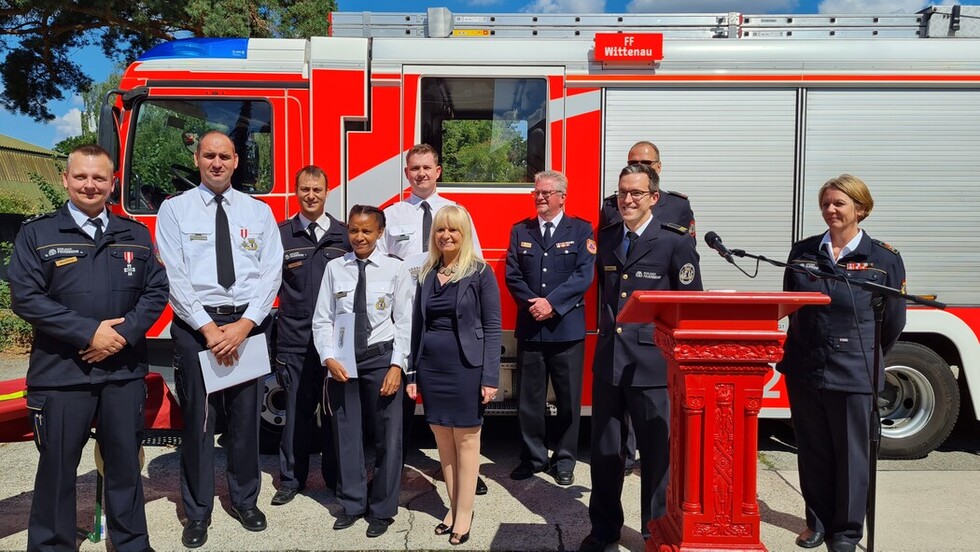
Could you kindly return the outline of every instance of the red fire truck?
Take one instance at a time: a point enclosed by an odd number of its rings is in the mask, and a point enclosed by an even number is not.
[[[651,139],[662,149],[662,186],[689,194],[700,231],[718,231],[728,245],[783,260],[792,241],[824,230],[815,192],[826,179],[848,171],[870,182],[878,206],[863,226],[901,250],[907,266],[909,293],[933,295],[951,306],[946,311],[912,308],[901,342],[889,356],[881,411],[884,421],[883,456],[916,458],[939,446],[949,434],[963,405],[967,416],[978,416],[968,397],[980,382],[980,260],[972,232],[980,227],[980,45],[975,8],[943,6],[912,15],[875,16],[684,14],[453,14],[441,7],[422,13],[331,13],[331,36],[306,39],[190,39],[161,44],[132,64],[103,110],[100,141],[118,154],[119,190],[115,208],[154,227],[156,211],[164,197],[198,183],[191,156],[198,136],[214,128],[231,136],[242,159],[232,184],[265,200],[280,220],[299,210],[290,192],[294,172],[312,162],[326,169],[331,190],[327,209],[340,219],[353,204],[389,205],[407,195],[403,155],[414,143],[428,142],[442,152],[444,171],[439,192],[466,205],[473,214],[487,259],[501,277],[510,225],[533,212],[527,193],[536,171],[560,170],[570,178],[567,212],[596,222],[602,198],[611,192],[632,142]],[[703,281],[709,289],[774,290],[781,287],[781,271],[764,265],[755,279],[746,278],[701,245]],[[515,304],[504,294],[505,345],[500,412],[515,412],[514,339]],[[788,402],[779,375],[773,372],[765,391],[764,417],[788,417]],[[272,432],[282,421],[282,402],[273,378],[269,378],[262,422]],[[595,341],[595,291],[587,296],[590,353]],[[169,338],[170,310],[151,331],[151,338]],[[587,366],[582,411],[590,412],[590,371]]]

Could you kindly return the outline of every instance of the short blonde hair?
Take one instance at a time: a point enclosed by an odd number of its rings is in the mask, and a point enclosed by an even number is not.
[[[822,207],[822,200],[827,190],[831,189],[835,189],[840,191],[849,197],[860,208],[864,209],[863,215],[858,215],[858,222],[862,221],[870,215],[874,205],[874,201],[867,185],[860,179],[854,176],[845,173],[836,178],[832,178],[822,185],[818,193],[818,206]]]
[[[477,255],[473,246],[473,235],[471,218],[466,209],[458,205],[448,205],[438,210],[433,218],[431,235],[427,237],[429,244],[428,255],[421,268],[418,281],[423,282],[429,273],[433,271],[441,265],[442,257],[436,241],[436,231],[440,228],[458,229],[462,237],[462,241],[456,261],[456,272],[452,274],[450,281],[457,281],[477,271],[482,271],[485,266],[484,260]]]

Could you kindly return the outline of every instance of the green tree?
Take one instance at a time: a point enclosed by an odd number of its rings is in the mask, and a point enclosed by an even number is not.
[[[511,122],[503,121],[480,120],[451,120],[443,122],[443,143],[442,154],[443,180],[447,182],[495,182],[502,183],[527,181],[527,143]]]
[[[98,44],[109,60],[132,61],[153,46],[185,34],[203,37],[233,36],[246,37],[307,37],[327,34],[328,13],[336,9],[336,0],[73,0],[0,0],[0,54],[6,54],[0,66],[0,104],[9,111],[27,115],[39,121],[55,118],[48,108],[48,102],[88,90],[92,85],[92,80],[72,57],[81,48]]]

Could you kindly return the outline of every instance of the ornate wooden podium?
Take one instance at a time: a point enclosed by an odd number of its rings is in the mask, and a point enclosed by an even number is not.
[[[617,319],[621,323],[656,323],[655,340],[667,360],[671,409],[670,470],[666,516],[651,522],[647,551],[669,552],[721,550],[732,551],[766,551],[760,539],[760,516],[756,493],[757,420],[766,376],[772,362],[780,361],[785,333],[778,330],[778,320],[805,305],[826,304],[830,298],[820,293],[752,292],[649,292],[634,292]]]

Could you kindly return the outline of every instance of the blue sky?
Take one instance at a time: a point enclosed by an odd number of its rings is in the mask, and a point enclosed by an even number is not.
[[[930,4],[980,4],[980,0],[962,0],[958,2],[947,0],[831,0],[443,0],[338,0],[341,11],[408,12],[423,12],[429,6],[444,6],[457,13],[490,12],[504,13],[519,12],[574,12],[578,13],[667,12],[699,12],[722,13],[733,11],[748,14],[777,13],[820,13],[833,14],[856,13],[886,14],[899,12],[913,13]],[[0,133],[44,147],[50,147],[63,139],[80,133],[81,100],[77,97],[49,104],[57,119],[48,123],[37,123],[27,117],[15,115],[0,109]],[[114,66],[97,47],[78,50],[73,56],[96,82],[104,80]]]

